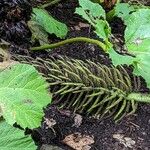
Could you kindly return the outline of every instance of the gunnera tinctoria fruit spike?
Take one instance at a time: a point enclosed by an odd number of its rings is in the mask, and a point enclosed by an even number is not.
[[[83,113],[87,115],[91,115],[99,118],[101,117],[114,115],[114,118],[117,120],[128,114],[128,115],[134,113],[137,107],[139,101],[142,102],[150,102],[150,97],[147,93],[143,96],[140,92],[142,88],[141,82],[143,82],[140,77],[129,74],[127,70],[121,66],[117,68],[113,67],[108,67],[104,65],[90,61],[85,62],[80,60],[74,59],[65,58],[53,59],[46,59],[46,60],[39,58],[35,60],[26,57],[18,58],[18,59],[22,60],[24,59],[26,63],[34,64],[38,69],[47,79],[49,83],[51,91],[53,94],[53,103],[61,107],[59,108],[71,109],[75,112]]]
[[[11,43],[13,45],[17,45],[19,46],[25,43],[29,43],[31,36],[30,30],[28,29],[27,22],[30,18],[32,10],[32,6],[31,5],[30,0],[0,0],[0,38],[6,41]]]

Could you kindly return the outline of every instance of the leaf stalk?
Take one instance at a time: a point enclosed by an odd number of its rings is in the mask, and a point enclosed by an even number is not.
[[[127,97],[128,100],[132,100],[131,99],[136,101],[139,102],[150,103],[150,94],[136,93],[130,93]]]
[[[39,51],[43,50],[56,48],[64,45],[67,44],[79,42],[84,42],[94,44],[98,46],[98,47],[102,49],[106,52],[107,49],[105,44],[98,40],[93,39],[84,37],[74,37],[76,38],[72,38],[64,40],[63,41],[51,44],[47,44],[37,47],[32,47],[31,50],[34,51]]]
[[[44,4],[41,6],[40,7],[44,9],[45,8],[49,7],[56,4],[60,2],[62,0],[52,0],[54,1],[50,1],[49,3]]]

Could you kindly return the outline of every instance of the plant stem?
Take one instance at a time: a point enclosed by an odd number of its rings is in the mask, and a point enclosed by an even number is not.
[[[106,15],[106,20],[109,22],[111,22],[113,18],[115,15],[115,10],[113,9],[109,11]]]
[[[50,2],[42,5],[41,8],[45,8],[56,4],[57,3],[58,3],[62,0],[54,0]]]
[[[129,100],[134,100],[138,102],[141,102],[150,103],[150,94],[146,94],[142,93],[144,94],[140,93],[132,93],[128,95],[127,98]]]
[[[64,45],[67,44],[78,42],[84,42],[93,44],[97,45],[106,52],[106,45],[103,43],[97,40],[89,38],[83,37],[75,37],[77,38],[73,38],[67,39],[63,41],[52,44],[48,44],[37,47],[32,47],[31,50],[34,51],[43,50],[56,48]]]

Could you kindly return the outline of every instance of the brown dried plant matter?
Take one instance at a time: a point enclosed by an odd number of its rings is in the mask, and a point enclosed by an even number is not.
[[[117,0],[104,0],[104,6],[107,8],[112,8],[117,2]]]

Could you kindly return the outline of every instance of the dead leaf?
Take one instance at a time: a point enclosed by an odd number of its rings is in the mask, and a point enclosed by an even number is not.
[[[104,0],[104,4],[106,8],[111,8],[116,4],[117,0]]]
[[[83,119],[81,115],[77,114],[76,114],[74,118],[74,122],[73,126],[78,128],[82,123],[82,119]]]
[[[126,148],[133,148],[136,143],[136,142],[129,137],[125,137],[124,135],[120,134],[114,134],[113,137],[115,139],[121,143],[119,144],[123,144]]]
[[[45,121],[43,122],[46,123],[47,127],[48,128],[52,128],[55,124],[56,126],[56,120],[55,120],[52,118],[48,119],[50,118],[44,118]]]
[[[79,24],[75,26],[74,25],[75,30],[79,31],[83,28],[89,28],[91,26],[87,23],[79,22]]]
[[[1,71],[15,64],[19,63],[19,62],[11,60],[6,61],[0,62],[0,71]]]
[[[59,110],[60,114],[65,116],[70,117],[71,116],[71,112],[68,110]]]
[[[32,40],[34,43],[37,39],[39,41],[40,45],[43,45],[49,43],[48,36],[47,32],[45,31],[44,30],[36,21],[28,21],[28,25],[32,33]]]
[[[1,60],[6,61],[10,59],[10,55],[8,51],[8,49],[10,46],[11,45],[7,42],[1,39],[0,42],[0,54]]]
[[[65,137],[65,138],[62,142],[69,146],[75,150],[89,150],[91,149],[90,145],[94,143],[94,138],[87,135],[82,135],[79,133],[74,133],[76,134],[71,134]]]
[[[78,26],[74,26],[74,27],[76,31],[80,31],[82,29]]]
[[[82,28],[87,28],[91,26],[87,23],[79,22],[79,27]]]

